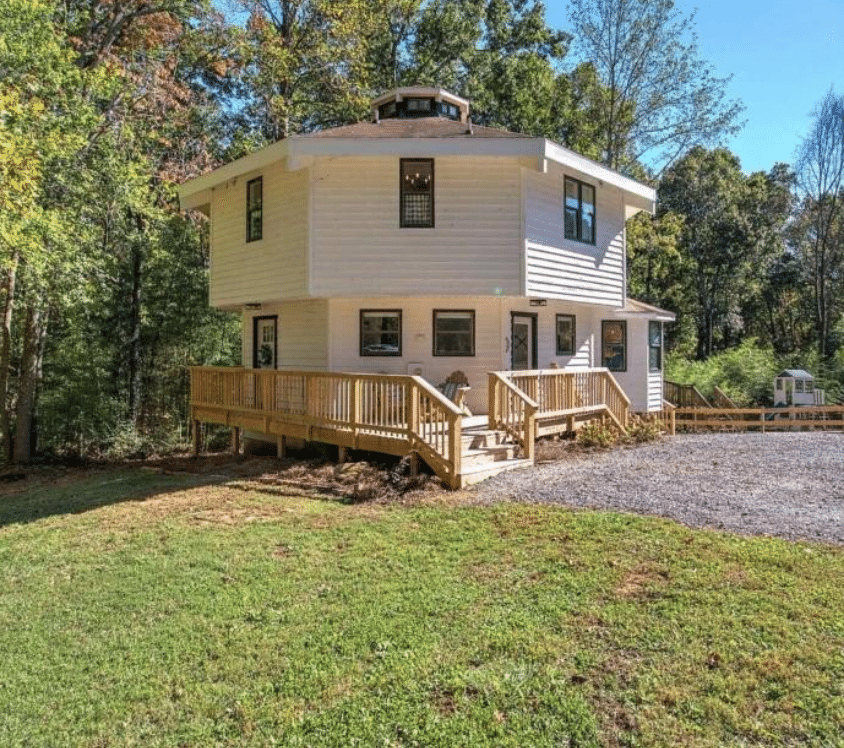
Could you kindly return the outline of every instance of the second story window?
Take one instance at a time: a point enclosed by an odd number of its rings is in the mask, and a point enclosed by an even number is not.
[[[434,228],[434,159],[401,159],[400,166],[400,226],[404,228]]]
[[[263,201],[262,176],[252,180],[247,183],[247,203],[246,216],[247,232],[246,241],[249,242],[262,239],[262,211]]]
[[[592,244],[596,244],[595,217],[596,212],[595,201],[595,187],[569,177],[565,177],[565,212],[564,229],[565,238]]]

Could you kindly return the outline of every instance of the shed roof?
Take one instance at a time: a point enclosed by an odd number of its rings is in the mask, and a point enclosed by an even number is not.
[[[784,377],[803,379],[808,379],[812,380],[815,378],[811,374],[804,370],[800,369],[786,369],[781,372],[778,376],[778,378],[786,378]]]

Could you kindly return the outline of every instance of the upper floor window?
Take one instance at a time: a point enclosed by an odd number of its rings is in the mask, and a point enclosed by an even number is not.
[[[262,239],[262,207],[263,201],[262,176],[252,180],[247,183],[247,199],[246,218],[247,232],[246,241],[249,242]]]
[[[663,357],[662,352],[663,341],[662,332],[662,323],[658,321],[649,321],[649,371],[654,372],[658,372],[662,370],[662,361]]]
[[[433,312],[434,334],[433,356],[475,356],[475,310],[436,310]]]
[[[402,336],[402,310],[360,310],[360,356],[401,356]]]
[[[627,371],[626,354],[626,348],[627,328],[626,321],[604,320],[602,324],[602,365],[611,371]]]
[[[432,100],[428,98],[411,98],[406,100],[406,110],[409,116],[416,114],[426,114],[430,112],[432,107]]]
[[[564,230],[565,238],[592,244],[596,243],[595,218],[596,214],[595,203],[595,187],[569,177],[565,177],[565,211]]]
[[[575,352],[575,315],[561,314],[556,314],[556,355],[573,355]]]
[[[434,227],[434,159],[401,159],[400,166],[400,227],[418,228]]]

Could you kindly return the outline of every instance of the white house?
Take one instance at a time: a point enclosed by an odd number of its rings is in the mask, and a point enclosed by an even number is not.
[[[211,220],[210,304],[243,315],[243,366],[247,369],[414,374],[436,384],[458,369],[469,379],[468,405],[475,414],[486,414],[490,400],[488,371],[607,368],[629,398],[632,410],[644,412],[662,409],[662,325],[675,316],[626,297],[625,221],[640,211],[654,212],[655,190],[547,140],[471,124],[469,102],[440,88],[397,88],[372,101],[372,120],[283,140],[184,184],[179,191],[183,209],[203,211]]]

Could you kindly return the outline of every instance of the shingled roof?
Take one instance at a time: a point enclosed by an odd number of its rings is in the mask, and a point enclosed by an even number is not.
[[[509,139],[534,137],[504,130],[463,123],[444,118],[433,117],[402,119],[385,119],[378,122],[362,122],[328,129],[294,137],[311,138],[349,138],[353,139],[382,138],[442,138],[477,139],[504,138]]]

